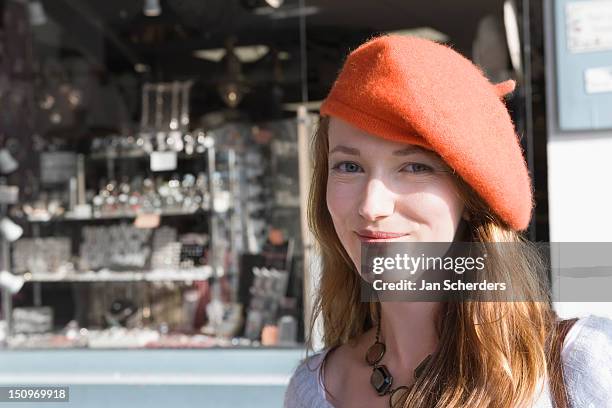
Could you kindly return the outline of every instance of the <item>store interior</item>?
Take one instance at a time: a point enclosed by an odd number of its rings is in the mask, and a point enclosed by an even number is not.
[[[415,7],[401,0],[307,0],[137,0],[1,0],[0,41],[0,200],[2,316],[0,342],[7,348],[146,348],[301,347],[306,338],[305,299],[311,296],[303,276],[310,263],[305,261],[304,183],[300,183],[300,162],[309,156],[298,149],[299,126],[310,136],[316,127],[318,106],[329,90],[347,52],[371,36],[384,33],[418,35],[446,43],[477,62],[493,83],[514,77],[520,83],[529,82],[519,38],[520,4],[495,0],[460,2],[446,0]],[[529,131],[532,117],[526,113],[533,102],[520,90],[507,100],[537,183],[545,178],[542,150]],[[546,238],[546,207],[541,205],[531,230],[531,238]]]

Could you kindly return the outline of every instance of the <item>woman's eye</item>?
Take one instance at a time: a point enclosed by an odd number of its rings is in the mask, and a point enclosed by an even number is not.
[[[342,172],[351,173],[359,172],[361,168],[358,164],[351,162],[340,162],[333,167],[334,170],[338,170]]]
[[[340,162],[332,167],[332,169],[343,173],[354,173],[361,172],[362,170],[361,166],[353,162]],[[402,168],[402,171],[416,174],[420,173],[424,173],[433,171],[432,167],[424,164],[418,163],[409,163]]]
[[[410,163],[403,167],[403,171],[407,169],[408,172],[415,173],[431,172],[433,169],[429,166],[424,164],[418,163]]]

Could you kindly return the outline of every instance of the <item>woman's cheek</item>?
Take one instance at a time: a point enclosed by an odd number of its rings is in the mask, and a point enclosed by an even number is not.
[[[440,241],[452,241],[455,229],[455,221],[458,204],[441,195],[435,194],[423,194],[418,197],[414,197],[413,204],[417,204],[413,208],[412,215],[414,219],[420,226],[419,230],[420,234],[419,240],[435,242]]]
[[[336,232],[340,241],[354,261],[356,249],[352,247],[356,244],[352,241],[352,230],[349,226],[350,220],[354,219],[353,209],[355,201],[357,197],[351,193],[352,189],[346,185],[328,185],[327,194],[327,204],[332,220]]]
[[[355,184],[344,183],[336,181],[330,181],[328,184],[326,193],[328,209],[333,218],[339,217],[343,218],[350,215],[351,207],[357,198]]]

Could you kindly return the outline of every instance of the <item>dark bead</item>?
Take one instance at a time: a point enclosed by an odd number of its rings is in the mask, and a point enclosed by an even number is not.
[[[370,381],[372,385],[375,389],[378,395],[381,396],[385,395],[389,390],[393,382],[393,378],[388,369],[383,365],[379,365],[381,366],[376,366],[373,370]]]
[[[371,346],[370,346],[366,353],[366,362],[371,366],[375,365],[381,360],[385,353],[386,349],[385,344],[380,342],[376,342]]]

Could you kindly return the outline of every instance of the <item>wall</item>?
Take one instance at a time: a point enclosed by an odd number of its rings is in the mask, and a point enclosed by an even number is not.
[[[558,88],[557,73],[558,64],[567,64],[563,50],[560,53],[556,47],[565,46],[559,33],[564,27],[565,22],[561,7],[566,6],[567,0],[544,0],[544,15],[546,76],[547,124],[548,177],[550,242],[612,242],[612,166],[610,165],[612,152],[612,129],[591,131],[562,131],[559,126],[559,111],[557,101]],[[612,317],[612,303],[562,302],[554,305],[561,316],[581,316],[590,313]],[[612,67],[612,56],[607,64]],[[555,265],[553,260],[553,267],[563,267],[563,265]],[[583,75],[580,71],[575,75]]]

